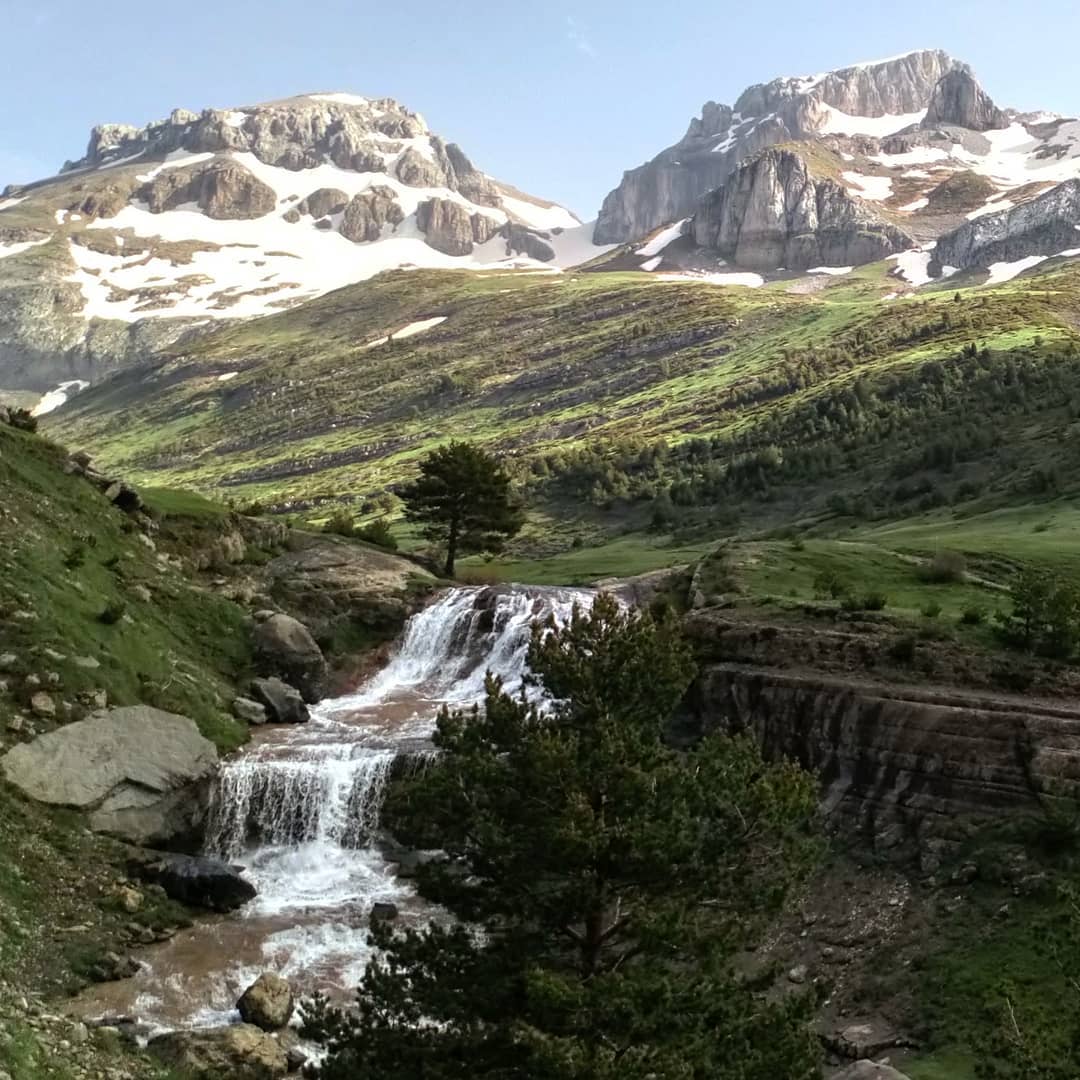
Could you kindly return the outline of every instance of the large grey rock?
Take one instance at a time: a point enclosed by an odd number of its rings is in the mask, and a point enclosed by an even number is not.
[[[925,50],[875,64],[854,65],[814,79],[786,78],[750,87],[739,98],[733,108],[713,102],[705,103],[701,116],[692,120],[684,137],[642,166],[625,172],[620,185],[605,198],[593,232],[596,243],[621,243],[644,236],[659,226],[691,215],[702,196],[723,184],[743,161],[771,145],[817,136],[826,125],[834,109],[850,115],[872,117],[913,114],[929,106],[936,85],[947,72],[963,66],[940,50]]]
[[[321,649],[306,626],[289,615],[278,613],[256,624],[254,635],[255,648],[257,661],[265,674],[279,676],[299,690],[305,701],[314,702],[320,698],[327,673],[327,665]]]
[[[832,1080],[910,1080],[907,1076],[886,1064],[879,1064],[870,1060],[861,1060],[852,1064],[834,1076]]]
[[[1014,261],[1033,255],[1052,255],[1062,251],[1080,249],[1080,179],[1066,181],[1032,200],[1015,207],[968,221],[939,239],[933,253],[934,260],[931,269],[947,266],[966,268],[986,266],[998,261]]]
[[[343,212],[349,201],[348,194],[338,189],[330,188],[320,188],[314,191],[298,204],[297,208],[300,214],[310,214],[314,219]]]
[[[276,1080],[287,1075],[288,1061],[285,1049],[274,1037],[252,1025],[240,1024],[221,1028],[194,1030],[179,1030],[152,1038],[147,1046],[151,1054],[195,1080]]]
[[[415,187],[442,187],[446,185],[446,176],[436,161],[420,152],[414,147],[409,147],[400,156],[395,167],[397,178],[407,185]]]
[[[346,207],[340,229],[342,235],[356,243],[376,241],[380,238],[383,226],[387,224],[398,225],[404,220],[404,214],[394,190],[384,185],[376,185],[353,197]]]
[[[129,858],[127,869],[131,876],[161,886],[169,897],[189,906],[220,912],[233,911],[257,895],[254,885],[242,877],[241,869],[215,858],[186,855],[168,852],[145,851]]]
[[[801,156],[789,150],[771,149],[763,152],[739,169],[725,185],[704,199],[690,226],[697,245],[717,251],[727,261],[756,270],[786,269],[799,270],[821,265],[842,266],[865,264],[914,246],[914,240],[833,179],[814,176]]]
[[[237,1003],[237,1008],[243,1021],[267,1031],[279,1030],[287,1025],[293,1013],[294,1001],[292,990],[287,980],[274,973],[263,973],[244,992]]]
[[[273,211],[277,205],[276,193],[241,164],[230,160],[217,160],[190,167],[166,170],[143,186],[138,193],[154,214],[173,209],[194,202],[209,217],[217,219],[249,219],[263,216]]]
[[[416,215],[417,226],[424,234],[428,245],[445,254],[455,256],[469,255],[476,243],[484,243],[496,235],[504,225],[488,215],[477,212],[470,213],[469,209],[459,203],[443,198],[433,198],[420,203],[417,208]]]
[[[52,805],[71,807],[87,812],[91,828],[140,844],[167,844],[196,830],[204,817],[208,784],[217,767],[217,750],[189,718],[142,705],[114,709],[103,715],[73,723],[11,749],[0,761],[5,778],[28,797]]]
[[[956,68],[944,74],[935,86],[922,127],[927,128],[942,126],[956,126],[977,131],[1008,128],[1010,122],[1006,114],[995,106],[992,100],[979,84],[970,70],[966,68]]]
[[[277,678],[253,679],[250,690],[253,698],[264,706],[267,721],[277,723],[306,723],[310,718],[310,714],[302,696],[297,690]]]

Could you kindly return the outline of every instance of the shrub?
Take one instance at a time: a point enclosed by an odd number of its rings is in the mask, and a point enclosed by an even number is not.
[[[85,544],[79,542],[72,546],[65,555],[63,561],[65,567],[69,569],[75,569],[80,567],[85,563],[87,554],[87,549]]]
[[[353,516],[345,510],[338,510],[323,524],[323,532],[346,537],[354,536],[355,526]]]
[[[839,576],[835,570],[830,569],[821,571],[815,578],[813,585],[815,595],[821,598],[839,599],[846,590]]]
[[[36,432],[38,427],[38,419],[32,415],[30,411],[24,408],[11,409],[9,415],[9,422],[11,427],[31,433]]]
[[[935,601],[931,601],[921,608],[921,613],[924,618],[929,619],[936,619],[941,614],[942,610],[941,604]]]
[[[925,582],[936,584],[954,583],[963,580],[966,570],[966,561],[961,553],[949,551],[940,551],[924,564],[920,574]]]
[[[397,550],[398,544],[386,519],[380,518],[360,528],[354,528],[352,534],[357,538],[389,550]]]
[[[974,626],[982,624],[986,618],[986,613],[983,609],[976,607],[967,607],[961,615],[960,622],[964,625]]]
[[[872,590],[863,595],[862,604],[865,610],[870,611],[880,611],[885,609],[888,604],[888,598],[884,593],[878,590]]]
[[[914,662],[916,654],[917,644],[916,638],[909,634],[898,639],[890,646],[888,653],[891,658],[899,663],[910,664]]]
[[[98,616],[98,621],[106,625],[113,625],[117,623],[124,617],[127,607],[126,602],[122,600],[118,600],[109,603]]]

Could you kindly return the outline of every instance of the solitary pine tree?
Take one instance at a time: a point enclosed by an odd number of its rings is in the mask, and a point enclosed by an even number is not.
[[[500,551],[508,538],[517,534],[524,521],[523,512],[513,503],[509,477],[495,458],[470,443],[452,442],[433,451],[420,462],[420,477],[401,492],[407,520],[419,523],[426,538],[446,546],[445,574],[453,577],[457,557],[463,554]]]
[[[368,967],[353,1011],[318,1001],[308,1010],[308,1032],[329,1045],[322,1080],[778,1080],[808,1080],[819,1076],[817,1048],[809,1029],[805,998],[768,1002],[733,970],[734,953],[746,947],[812,861],[813,780],[792,764],[766,764],[751,739],[713,734],[688,753],[667,746],[664,731],[694,672],[688,650],[671,622],[623,612],[612,598],[600,595],[590,612],[577,611],[569,625],[536,630],[528,658],[548,702],[540,707],[504,693],[498,679],[489,679],[483,709],[441,713],[435,740],[441,754],[423,775],[402,783],[388,805],[389,821],[409,842],[443,848],[448,858],[421,868],[420,888],[456,916],[456,923],[397,933],[385,925],[372,931],[383,954]]]

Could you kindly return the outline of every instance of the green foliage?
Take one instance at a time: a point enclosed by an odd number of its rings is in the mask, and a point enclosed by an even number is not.
[[[990,1011],[994,1021],[988,1041],[981,1046],[977,1074],[980,1080],[1074,1080],[1080,1073],[1080,894],[1074,886],[1062,886],[1061,910],[1043,922],[1042,932],[1036,942],[1036,958],[1058,979],[1065,992],[1050,1003],[1033,995],[1029,986],[1004,978],[996,986],[990,1002]]]
[[[734,954],[752,943],[813,858],[814,782],[793,764],[766,764],[751,740],[714,734],[689,753],[672,750],[663,741],[667,724],[693,674],[689,652],[672,622],[622,612],[611,597],[599,596],[591,613],[577,611],[568,627],[537,628],[528,659],[551,704],[536,707],[490,680],[483,709],[441,713],[436,739],[441,754],[420,779],[404,782],[387,803],[388,820],[412,843],[438,844],[447,857],[421,869],[420,888],[462,921],[396,933],[386,926],[372,931],[383,952],[367,969],[354,1012],[318,1002],[307,1014],[307,1033],[330,1042],[323,1080],[434,1078],[621,1078],[709,1076],[715,1080],[808,1080],[819,1075],[818,1051],[806,1021],[809,1002],[802,995],[772,1003],[756,995],[734,970]]]
[[[815,576],[813,586],[815,596],[824,599],[837,599],[845,594],[845,586],[837,571],[831,568],[826,568]]]
[[[357,538],[391,551],[397,550],[398,543],[389,523],[385,518],[379,518],[353,531],[353,535]]]
[[[353,515],[345,510],[338,510],[323,524],[323,532],[345,537],[352,537],[355,533],[355,523]]]
[[[24,408],[16,408],[9,411],[9,422],[11,426],[18,430],[24,431],[28,433],[36,433],[38,426],[38,419],[32,415],[30,411]]]
[[[1027,568],[1021,572],[1013,586],[1011,612],[998,618],[1002,635],[1011,644],[1058,659],[1067,659],[1074,654],[1080,641],[1080,589],[1074,581],[1062,579],[1040,568]]]
[[[929,583],[940,584],[946,584],[958,582],[963,580],[966,572],[966,561],[961,553],[949,551],[939,551],[922,568],[923,579]]]
[[[929,602],[922,607],[920,612],[923,618],[930,620],[938,619],[942,612],[942,605],[935,600]]]
[[[117,623],[123,618],[127,611],[127,603],[123,600],[119,600],[108,603],[98,616],[98,621],[107,626],[111,626]]]
[[[473,444],[453,441],[429,453],[420,463],[420,477],[401,491],[407,520],[420,524],[425,537],[444,546],[446,551],[445,573],[453,577],[457,557],[463,554],[500,551],[508,538],[517,534],[524,522],[524,514],[512,499],[509,477],[496,458]]]

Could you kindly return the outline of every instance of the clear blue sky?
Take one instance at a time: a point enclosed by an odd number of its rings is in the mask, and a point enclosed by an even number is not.
[[[239,105],[315,90],[345,90],[369,96],[392,96],[425,115],[432,130],[457,143],[486,171],[591,218],[620,174],[676,140],[707,98],[731,103],[744,86],[780,75],[813,72],[924,47],[941,47],[972,64],[999,105],[1080,113],[1080,86],[1075,77],[1080,8],[1075,0],[936,0],[932,3],[837,0],[816,4],[790,0],[686,2],[682,0],[595,0],[583,3],[448,0],[191,0],[155,5],[142,0],[0,0],[3,64],[0,68],[0,185],[50,174],[67,158],[81,156],[91,125],[111,121],[142,124],[173,109]]]

